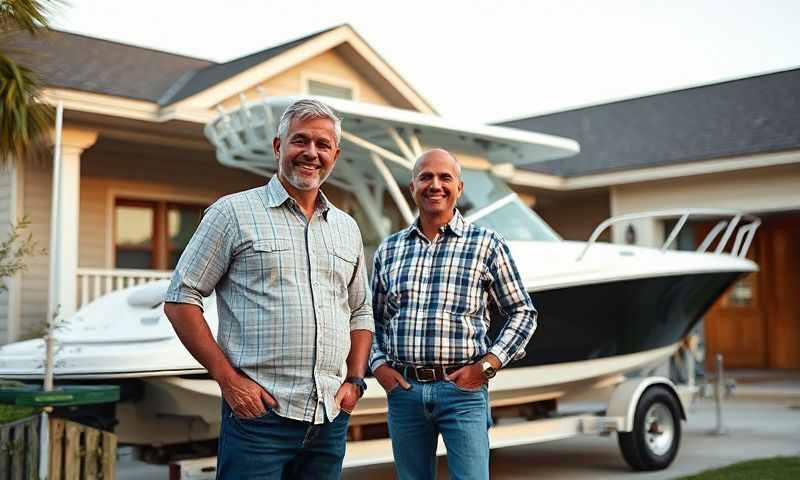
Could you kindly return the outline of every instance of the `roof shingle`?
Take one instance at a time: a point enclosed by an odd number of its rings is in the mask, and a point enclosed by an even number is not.
[[[9,46],[26,53],[15,54],[16,60],[39,73],[45,85],[150,101],[157,101],[177,81],[188,72],[205,68],[215,64],[210,61],[99,39],[62,31],[52,30],[33,37],[26,33],[18,33],[10,39]]]
[[[499,125],[563,136],[578,140],[582,151],[577,156],[521,167],[527,170],[568,177],[719,158],[800,148],[800,69],[785,71],[593,106],[504,122]]]
[[[221,63],[100,39],[63,31],[51,30],[34,37],[26,33],[17,33],[10,38],[8,46],[22,53],[14,53],[15,59],[40,74],[45,85],[157,102],[166,105],[191,96],[282,53],[315,37],[339,27],[335,26],[225,63]]]
[[[172,95],[167,98],[162,99],[162,104],[170,104],[189,97],[206,89],[226,79],[245,71],[262,63],[315,37],[340,27],[337,26],[296,39],[225,63],[212,65],[199,71],[195,71],[187,82]]]

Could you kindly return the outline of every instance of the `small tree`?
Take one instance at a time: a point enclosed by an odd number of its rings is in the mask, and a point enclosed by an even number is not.
[[[44,249],[39,248],[31,233],[24,233],[30,225],[30,221],[26,216],[11,227],[7,238],[0,243],[0,291],[7,291],[6,280],[9,278],[26,269],[25,260],[27,257],[44,254]]]

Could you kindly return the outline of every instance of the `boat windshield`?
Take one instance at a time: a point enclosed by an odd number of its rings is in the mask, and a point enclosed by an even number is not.
[[[459,200],[458,206],[465,217],[475,224],[497,231],[508,241],[557,241],[561,238],[534,212],[524,204],[510,188],[499,178],[489,171],[462,168],[462,178],[465,185],[463,194]]]

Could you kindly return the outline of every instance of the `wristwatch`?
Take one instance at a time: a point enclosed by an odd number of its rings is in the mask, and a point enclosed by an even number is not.
[[[487,380],[491,379],[497,374],[497,370],[489,361],[485,361],[481,363],[482,372],[484,376]]]
[[[357,377],[347,377],[343,383],[349,383],[355,385],[359,390],[359,397],[363,396],[364,393],[367,389],[367,385],[363,378]]]

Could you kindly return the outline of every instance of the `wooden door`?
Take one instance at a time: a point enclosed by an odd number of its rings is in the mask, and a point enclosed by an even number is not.
[[[748,257],[759,264],[760,271],[742,278],[723,295],[704,317],[707,368],[713,370],[716,353],[724,354],[726,368],[800,368],[800,213],[762,215],[762,225],[757,233]],[[698,227],[698,238],[702,238],[710,226]]]
[[[716,370],[715,363],[716,354],[721,353],[724,357],[724,363],[727,368],[763,368],[767,367],[766,342],[766,324],[762,302],[762,280],[765,273],[763,267],[761,271],[742,277],[716,302],[704,317],[706,364],[707,370]],[[762,239],[757,235],[747,257],[761,264]]]
[[[767,227],[764,237],[765,246],[763,261],[771,274],[765,280],[764,295],[767,323],[767,359],[769,368],[794,369],[800,368],[800,213],[779,215],[768,217],[765,223]]]

